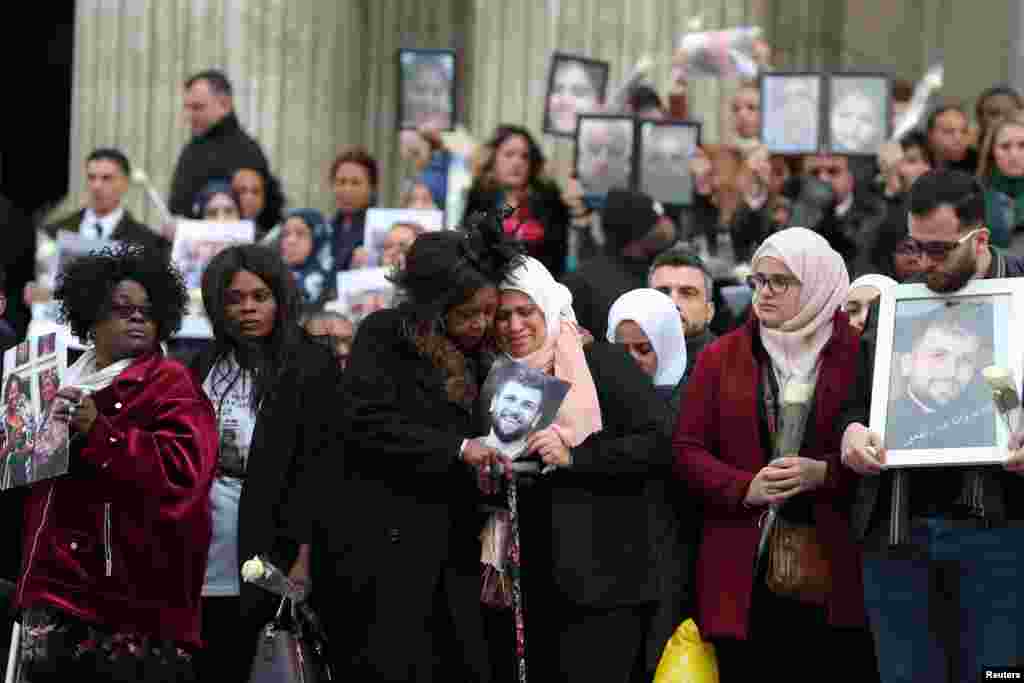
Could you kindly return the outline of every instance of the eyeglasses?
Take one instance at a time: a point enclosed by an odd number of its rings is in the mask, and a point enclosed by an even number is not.
[[[800,282],[795,278],[781,274],[766,275],[762,273],[754,273],[747,276],[746,281],[747,285],[753,290],[759,290],[767,286],[772,295],[780,296],[785,294],[791,286],[795,285],[799,286]]]
[[[908,236],[897,248],[897,253],[905,255],[920,256],[924,255],[935,261],[943,261],[956,249],[987,228],[983,227],[977,227],[968,232],[959,239],[951,242],[945,241],[920,241]]]
[[[112,303],[110,306],[110,311],[122,320],[129,320],[137,313],[143,318],[148,321],[153,321],[154,308],[150,305],[138,305],[118,303]]]

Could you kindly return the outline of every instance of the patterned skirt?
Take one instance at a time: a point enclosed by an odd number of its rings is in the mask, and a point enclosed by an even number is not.
[[[22,612],[18,675],[14,680],[23,683],[37,683],[79,680],[158,683],[193,683],[196,679],[190,652],[176,643],[134,633],[121,632],[82,620],[50,606],[28,608]]]

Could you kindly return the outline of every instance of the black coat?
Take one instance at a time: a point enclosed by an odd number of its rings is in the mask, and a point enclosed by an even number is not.
[[[192,139],[182,150],[174,170],[168,207],[173,215],[193,217],[193,205],[200,191],[208,181],[219,178],[230,179],[239,168],[251,168],[269,173],[269,165],[257,141],[243,130],[234,112],[230,112],[205,133]]]
[[[127,243],[138,244],[148,249],[155,250],[169,260],[171,251],[171,243],[159,234],[155,233],[146,225],[136,220],[126,209],[111,235],[110,239]],[[60,231],[78,232],[87,209],[83,208],[45,227],[44,232],[52,238],[56,239]]]
[[[338,668],[363,680],[430,680],[425,661],[436,648],[432,639],[450,636],[452,627],[425,628],[436,615],[437,592],[443,583],[454,625],[463,645],[458,655],[479,660],[466,662],[484,680],[488,669],[480,612],[480,533],[483,523],[475,474],[458,459],[463,439],[479,435],[473,409],[449,400],[444,390],[444,375],[419,353],[402,333],[406,314],[395,309],[373,313],[359,326],[345,374],[346,405],[344,410],[346,495],[334,497],[321,522],[332,572],[340,588],[333,603],[323,608]]]
[[[670,477],[672,454],[665,428],[667,405],[657,396],[649,379],[622,349],[606,344],[593,344],[584,352],[598,393],[603,429],[572,450],[572,466],[541,477],[522,497],[524,569],[536,577],[538,565],[529,563],[531,554],[551,563],[542,569],[562,598],[581,606],[600,609],[655,602],[657,598],[657,551],[650,539],[652,524],[649,491],[652,481]],[[536,554],[537,541],[529,536],[532,529],[550,539],[550,545]],[[543,611],[534,596],[534,619]]]
[[[22,338],[26,333],[31,317],[31,310],[24,302],[23,291],[26,284],[35,279],[36,231],[27,215],[5,197],[0,196],[0,242],[3,246],[0,250],[0,268],[4,269],[6,276],[6,284],[4,288],[7,302],[6,310],[2,316],[14,329],[17,337]]]
[[[559,188],[552,182],[537,182],[531,188],[528,198],[528,209],[531,215],[543,225],[545,231],[542,243],[535,249],[528,249],[528,253],[543,263],[557,280],[566,270],[566,262],[568,250],[568,234],[570,219],[569,210],[562,200]],[[475,184],[469,191],[464,218],[477,211],[493,211],[498,205],[501,194],[498,190],[486,190]]]
[[[602,338],[607,328],[608,316],[611,306],[621,295],[634,289],[646,287],[649,263],[645,262],[631,262],[602,253],[595,256],[581,266],[576,272],[568,274],[561,280],[573,295],[573,306],[579,325],[590,332],[597,338]]]
[[[342,404],[340,369],[332,354],[322,346],[305,339],[292,355],[292,363],[284,372],[276,391],[264,400],[257,415],[240,502],[238,528],[239,565],[254,555],[268,556],[285,572],[289,571],[296,558],[299,544],[312,543],[317,504],[322,500],[324,482],[318,479],[321,461],[330,460],[333,466],[339,466],[342,457],[338,418]],[[276,601],[266,592],[249,584],[242,584],[242,611],[258,627],[272,616]],[[210,348],[198,355],[189,366],[201,383],[212,369],[214,350]],[[326,589],[330,583],[319,581]]]

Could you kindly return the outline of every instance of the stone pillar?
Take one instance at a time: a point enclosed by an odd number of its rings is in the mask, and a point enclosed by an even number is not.
[[[190,74],[209,67],[223,68],[234,83],[236,111],[243,126],[260,141],[274,172],[282,178],[291,206],[332,207],[323,177],[337,141],[358,138],[363,123],[365,36],[363,3],[320,0],[80,0],[76,4],[76,24],[69,196],[62,209],[68,209],[82,201],[83,159],[97,146],[115,146],[125,151],[135,167],[146,170],[160,194],[167,195],[175,160],[189,136],[182,114],[182,82]],[[142,191],[134,190],[127,197],[129,208],[144,220],[157,220]]]
[[[667,88],[672,45],[690,17],[700,14],[709,28],[763,22],[766,0],[644,0],[629,3],[616,0],[535,0],[513,3],[498,0],[242,0],[81,0],[77,1],[69,196],[61,210],[77,206],[82,198],[84,157],[97,146],[118,146],[166,195],[175,161],[189,134],[181,113],[182,81],[190,74],[209,67],[223,68],[234,83],[236,111],[243,126],[259,140],[293,207],[310,206],[330,212],[334,205],[324,177],[338,146],[363,143],[378,160],[382,171],[381,203],[395,203],[399,183],[409,170],[399,160],[394,126],[397,91],[396,51],[399,47],[458,48],[463,89],[461,117],[471,135],[482,141],[502,122],[523,124],[539,135],[560,179],[567,175],[572,159],[572,143],[540,135],[549,56],[556,48],[611,61],[613,89],[644,54],[656,59],[653,77],[660,90]],[[697,80],[691,85],[691,112],[703,120],[705,140],[715,141],[727,124],[725,100],[732,86]],[[129,208],[144,220],[157,219],[142,192],[134,189],[127,198]]]

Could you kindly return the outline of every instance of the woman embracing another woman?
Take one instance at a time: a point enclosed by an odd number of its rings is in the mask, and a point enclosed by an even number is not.
[[[648,504],[648,486],[653,478],[668,475],[671,453],[664,431],[666,404],[657,397],[650,380],[622,349],[596,344],[584,349],[569,293],[540,261],[529,257],[503,281],[494,330],[499,349],[510,357],[571,384],[552,425],[529,436],[526,457],[538,458],[549,470],[529,486],[520,487],[519,508],[526,646],[530,675],[538,680],[627,682],[642,666],[644,642],[657,601],[657,553],[649,535],[651,508]],[[511,624],[496,629],[493,620],[488,634],[492,652],[507,652],[494,679],[509,680],[514,672],[510,653],[515,643]]]

